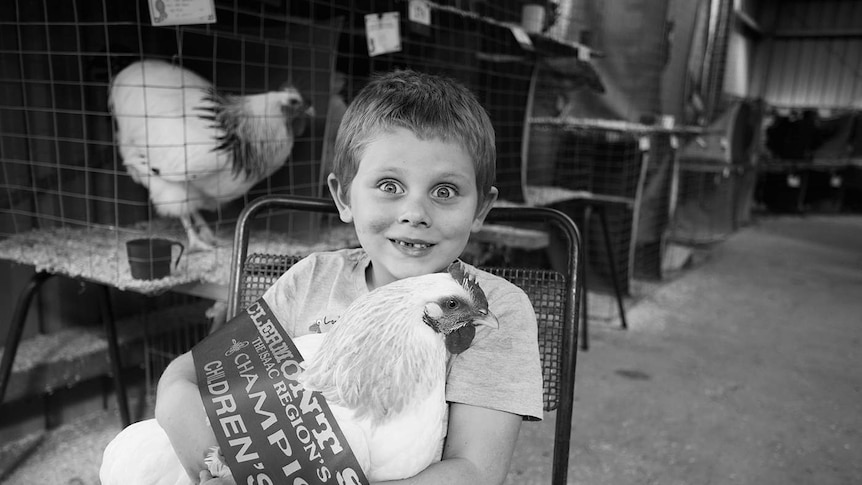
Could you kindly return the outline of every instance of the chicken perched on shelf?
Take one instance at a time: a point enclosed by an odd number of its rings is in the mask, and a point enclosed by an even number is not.
[[[461,262],[450,265],[448,272],[408,278],[380,287],[351,304],[330,332],[299,337],[294,341],[304,358],[304,372],[299,378],[307,390],[318,391],[325,397],[350,447],[368,479],[373,482],[411,477],[441,458],[448,419],[448,406],[444,398],[447,357],[470,348],[478,324],[497,328],[497,320],[489,311],[486,296],[472,276],[465,273]],[[102,485],[139,485],[186,484],[188,480],[164,433],[154,419],[126,427],[106,448],[100,473]],[[207,461],[213,476],[222,476],[225,483],[231,483],[232,478],[215,451]]]
[[[159,60],[145,60],[128,65],[114,77],[109,94],[109,105],[115,121],[115,137],[123,163],[133,179],[147,188],[155,210],[159,215],[179,218],[188,234],[189,250],[211,250],[217,240],[199,210],[212,210],[245,194],[250,188],[282,167],[292,151],[295,136],[302,131],[308,116],[313,116],[313,110],[297,89],[288,85],[277,91],[243,96],[218,93],[210,82],[188,69]]]

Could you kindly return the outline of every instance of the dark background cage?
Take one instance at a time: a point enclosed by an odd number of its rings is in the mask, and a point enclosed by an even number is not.
[[[182,240],[180,225],[155,214],[146,189],[134,182],[121,164],[108,97],[109,84],[121,69],[141,59],[159,59],[193,71],[211,82],[216,92],[249,96],[277,89],[287,80],[298,88],[317,110],[306,131],[297,138],[289,161],[238,199],[204,215],[222,241],[213,253],[183,255],[177,272],[207,281],[226,279],[230,253],[229,240],[237,214],[248,201],[265,194],[282,193],[317,196],[326,195],[325,177],[330,168],[332,139],[344,107],[373,74],[403,67],[453,77],[475,92],[492,119],[497,139],[497,185],[503,199],[522,203],[522,142],[530,80],[536,59],[546,56],[578,57],[578,45],[532,33],[533,47],[520,44],[508,22],[520,22],[522,2],[479,3],[466,10],[460,2],[432,2],[432,27],[408,22],[408,1],[215,1],[215,23],[153,27],[147,1],[78,0],[70,2],[26,2],[18,0],[0,4],[0,244],[16,256],[18,250],[33,245],[68,261],[86,277],[52,279],[40,290],[39,299],[51,305],[35,304],[27,316],[25,339],[68,328],[99,331],[98,286],[86,278],[104,258],[115,262],[97,281],[108,281],[117,321],[136,327],[147,350],[142,361],[130,360],[130,365],[142,367],[151,386],[172,357],[188,349],[205,334],[208,317],[219,312],[206,291],[188,291],[189,281],[179,281],[191,295],[161,294],[166,288],[130,282],[126,268],[124,241],[136,236],[163,236]],[[366,38],[365,15],[399,12],[402,50],[370,58]],[[309,252],[335,223],[326,219],[277,217],[260,222],[274,235],[289,230],[294,242]],[[5,252],[1,270],[11,277],[0,280],[0,307],[12,308],[33,270],[7,260]],[[177,310],[194,307],[195,317],[181,320],[174,329],[152,324],[164,309]],[[108,371],[100,362],[87,375]],[[333,246],[344,242],[337,233]]]

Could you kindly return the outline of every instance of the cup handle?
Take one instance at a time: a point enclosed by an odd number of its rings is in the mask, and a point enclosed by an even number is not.
[[[172,246],[175,245],[179,246],[180,250],[175,262],[175,268],[178,267],[179,262],[181,257],[182,257],[184,250],[184,245],[181,243],[177,241],[172,241]]]

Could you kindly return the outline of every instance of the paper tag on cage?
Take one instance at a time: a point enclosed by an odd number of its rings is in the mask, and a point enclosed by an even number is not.
[[[801,179],[798,175],[792,174],[788,174],[787,177],[786,182],[788,187],[795,188],[799,188],[801,185]]]
[[[214,4],[213,0],[149,0],[148,3],[152,25],[157,26],[204,24],[216,22],[216,17]]]
[[[400,12],[386,12],[381,14],[369,14],[365,16],[366,34],[368,50],[369,56],[373,57],[384,54],[401,51],[400,18]]]
[[[340,484],[367,485],[368,481],[351,450],[325,399],[320,393],[307,391],[297,379],[301,373],[303,357],[262,298],[192,348],[192,353],[200,392],[209,421],[220,447],[220,451],[237,483],[284,483],[314,485]]]
[[[427,26],[431,26],[431,8],[427,1],[423,0],[410,0],[408,10],[408,19],[413,22]]]
[[[517,42],[521,45],[521,47],[527,50],[535,50],[531,39],[528,34],[521,26],[515,25],[511,25],[510,29]]]
[[[643,136],[639,138],[639,150],[645,152],[650,150],[651,144],[649,137],[645,136]]]

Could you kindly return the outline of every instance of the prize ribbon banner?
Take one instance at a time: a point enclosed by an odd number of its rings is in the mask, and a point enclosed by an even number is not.
[[[223,454],[236,482],[244,484],[337,485],[364,485],[368,483],[322,395],[306,391],[297,380],[303,359],[296,347],[263,300],[259,299],[216,332],[197,344],[192,350],[201,394],[207,414]]]

